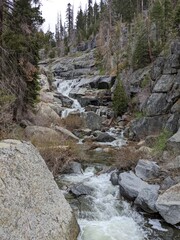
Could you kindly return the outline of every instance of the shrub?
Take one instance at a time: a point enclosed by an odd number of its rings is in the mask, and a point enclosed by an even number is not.
[[[155,154],[161,154],[165,148],[166,147],[166,143],[170,136],[172,135],[171,132],[167,131],[169,130],[164,129],[159,135],[157,138],[157,140],[156,140],[154,145],[153,148]]]
[[[69,130],[71,131],[75,129],[78,129],[83,127],[83,120],[79,115],[72,114],[68,115],[65,119],[62,119],[62,122],[65,127]]]
[[[128,106],[128,102],[127,95],[126,96],[125,90],[123,86],[122,81],[118,80],[118,82],[115,89],[113,99],[113,108],[117,115],[121,115],[126,112]]]

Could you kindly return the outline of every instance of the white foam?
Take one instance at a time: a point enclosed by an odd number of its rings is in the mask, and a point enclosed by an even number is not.
[[[160,231],[167,232],[168,230],[162,227],[160,221],[161,220],[155,219],[149,219],[149,221],[148,221],[151,226],[152,224],[152,228]]]

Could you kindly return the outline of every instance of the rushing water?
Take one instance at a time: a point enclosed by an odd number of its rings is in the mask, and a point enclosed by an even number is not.
[[[90,187],[93,189],[92,193],[89,195],[80,199],[79,198],[80,204],[77,215],[78,217],[78,222],[80,226],[81,230],[78,240],[141,240],[146,238],[146,234],[143,228],[143,220],[142,216],[135,211],[131,209],[130,205],[126,202],[119,199],[119,190],[117,186],[113,186],[109,180],[111,174],[102,174],[98,176],[94,174],[95,168],[93,167],[87,167],[84,174],[72,175],[65,175],[61,177],[61,181],[67,182],[65,184],[79,183],[83,183],[83,185]],[[87,207],[80,207],[84,205]]]
[[[75,111],[84,112],[84,108],[82,108],[80,104],[77,100],[70,97],[69,96],[70,93],[72,89],[76,87],[79,80],[77,79],[73,79],[75,80],[64,80],[58,81],[58,89],[57,87],[58,92],[62,94],[67,97],[73,101],[73,103],[71,107],[72,108],[66,108],[66,109],[62,111],[62,115],[61,116],[62,118],[66,118],[69,114],[70,113]]]

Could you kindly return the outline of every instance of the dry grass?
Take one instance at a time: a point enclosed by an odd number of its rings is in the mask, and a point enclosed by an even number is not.
[[[61,173],[66,166],[70,161],[72,161],[76,160],[76,159],[73,148],[75,148],[76,144],[75,142],[67,140],[67,137],[62,134],[63,135],[59,135],[59,137],[53,138],[51,136],[44,138],[43,136],[35,139],[32,138],[31,141],[38,150],[45,161],[49,169],[52,173],[55,177],[56,176]]]
[[[84,123],[83,119],[79,116],[81,115],[73,114],[71,114],[66,117],[68,118],[62,119],[63,124],[67,129],[71,131],[75,129],[79,129],[83,127]]]
[[[129,146],[125,146],[119,149],[115,154],[115,160],[114,165],[119,169],[124,170],[128,170],[132,169],[136,166],[139,159],[145,159],[149,158],[148,154],[144,152],[137,149],[136,150],[136,146],[132,146],[135,144],[130,144]]]

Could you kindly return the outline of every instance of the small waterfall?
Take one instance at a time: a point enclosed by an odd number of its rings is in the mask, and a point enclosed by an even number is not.
[[[71,107],[72,108],[66,108],[66,109],[62,111],[62,115],[61,116],[62,118],[66,118],[69,114],[69,113],[77,111],[80,112],[84,112],[84,108],[82,108],[80,104],[77,100],[70,97],[69,96],[70,93],[72,89],[76,88],[79,81],[79,79],[75,79],[73,80],[63,80],[59,81],[57,89],[59,93],[63,94],[62,95],[67,97],[73,101],[73,103]]]

